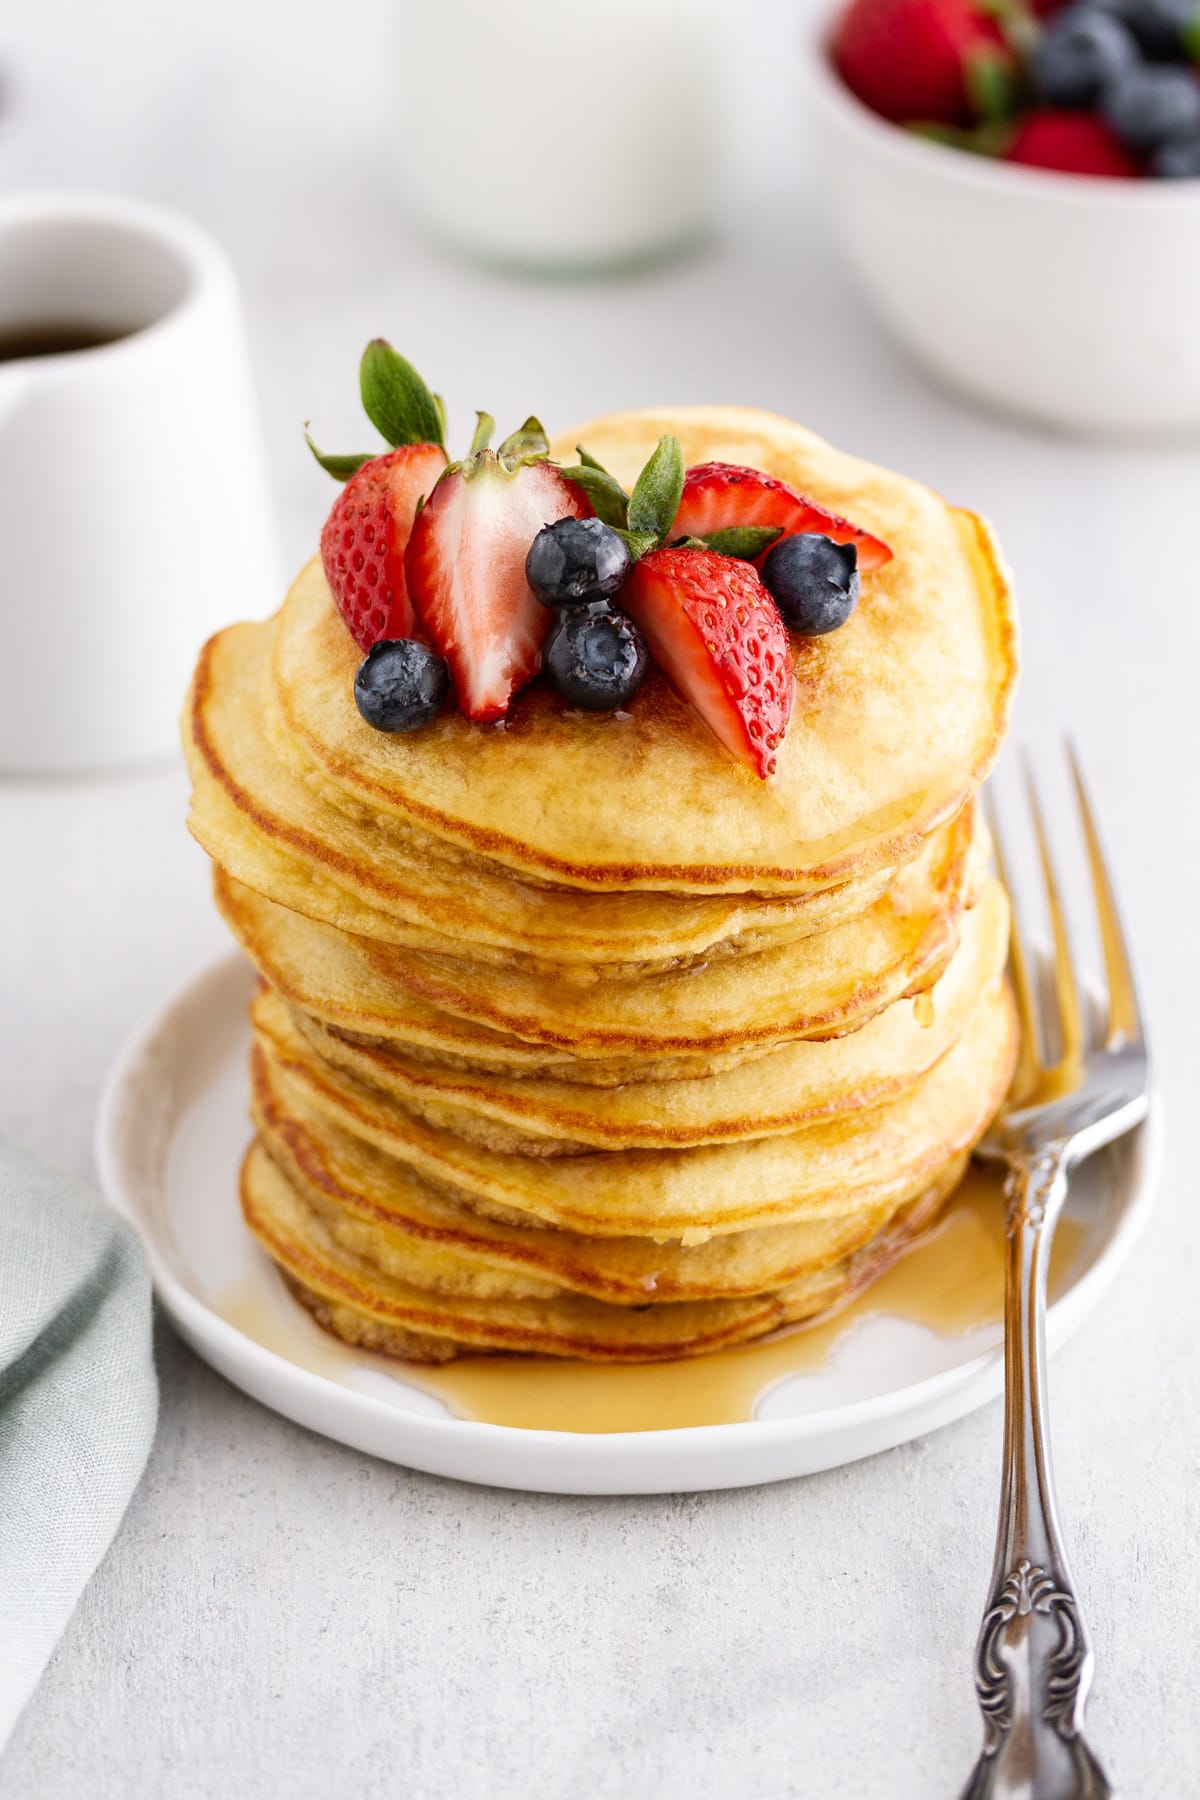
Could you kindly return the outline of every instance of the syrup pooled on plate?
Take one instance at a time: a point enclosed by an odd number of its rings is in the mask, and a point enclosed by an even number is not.
[[[603,1365],[544,1358],[489,1356],[465,1357],[442,1367],[396,1363],[355,1350],[324,1334],[281,1289],[275,1308],[257,1293],[257,1284],[222,1296],[216,1310],[248,1337],[301,1366],[354,1387],[356,1372],[372,1368],[441,1400],[457,1417],[515,1428],[600,1433],[656,1430],[749,1421],[767,1390],[787,1376],[823,1371],[842,1339],[865,1319],[883,1315],[913,1322],[952,1339],[1002,1318],[1005,1234],[1001,1171],[990,1165],[973,1164],[940,1221],[905,1251],[869,1288],[841,1310],[769,1341],[711,1355],[658,1364]],[[1051,1277],[1051,1299],[1060,1292],[1078,1253],[1086,1227],[1065,1217],[1056,1230]]]

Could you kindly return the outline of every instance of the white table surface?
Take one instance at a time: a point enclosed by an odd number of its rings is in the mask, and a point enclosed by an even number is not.
[[[732,399],[780,409],[991,514],[1021,579],[1026,652],[1018,731],[1038,747],[1072,724],[1091,764],[1136,930],[1168,1107],[1169,1162],[1157,1212],[1120,1288],[1053,1366],[1060,1497],[1100,1668],[1089,1722],[1122,1792],[1151,1799],[1200,1792],[1196,1715],[1200,1448],[1193,1122],[1200,1067],[1196,1040],[1200,611],[1195,535],[1200,453],[1075,446],[986,419],[933,389],[878,336],[837,266],[794,139],[788,6],[767,0],[749,6],[738,202],[724,245],[687,264],[617,283],[535,286],[461,267],[411,237],[391,191],[385,65],[338,51],[329,14],[211,0],[201,15],[131,0],[55,2],[9,14],[0,44],[10,108],[0,119],[0,184],[120,186],[188,207],[226,238],[243,275],[289,560],[310,552],[330,492],[298,435],[308,416],[334,448],[358,443],[353,363],[367,336],[385,331],[446,391],[460,435],[476,404],[514,422],[535,406],[552,423],[655,399]],[[817,1479],[725,1495],[605,1501],[540,1498],[457,1486],[371,1461],[285,1424],[227,1386],[162,1330],[162,1428],[144,1481],[0,1767],[0,1800],[211,1800],[225,1796],[485,1798],[952,1796],[979,1741],[969,1656],[988,1573],[1000,1430],[997,1407],[911,1446]],[[183,832],[184,776],[176,765],[113,779],[0,782],[0,1126],[77,1172],[89,1174],[96,1095],[116,1046],[163,990],[222,946],[201,856]],[[384,0],[355,9],[361,43],[370,44]]]

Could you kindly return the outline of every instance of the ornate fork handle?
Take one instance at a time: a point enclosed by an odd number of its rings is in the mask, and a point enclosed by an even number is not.
[[[1103,1800],[1113,1792],[1082,1736],[1084,1707],[1092,1673],[1092,1654],[1060,1540],[1054,1497],[1045,1388],[1045,1306],[1051,1237],[1067,1188],[1065,1141],[1027,1153],[1014,1153],[1006,1184],[1006,1398],[1003,1487],[992,1585],[976,1649],[976,1688],[984,1719],[985,1746],[961,1800],[1006,1796],[1025,1800]]]

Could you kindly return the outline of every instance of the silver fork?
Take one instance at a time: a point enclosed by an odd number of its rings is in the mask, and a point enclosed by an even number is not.
[[[1083,1716],[1094,1660],[1060,1538],[1052,1473],[1046,1392],[1045,1309],[1051,1241],[1073,1166],[1139,1123],[1148,1111],[1150,1065],[1130,959],[1078,760],[1068,749],[1091,873],[1108,985],[1106,1006],[1092,1008],[1081,998],[1061,895],[1032,772],[1026,777],[1050,918],[1054,957],[1037,971],[1014,920],[1010,968],[1021,1023],[1021,1054],[1010,1104],[979,1150],[1006,1165],[1005,1421],[1002,1494],[991,1586],[976,1649],[975,1682],[984,1721],[984,1747],[961,1799],[1100,1800],[1114,1792],[1083,1737]],[[1009,885],[1003,842],[993,815],[992,825],[1000,874]]]

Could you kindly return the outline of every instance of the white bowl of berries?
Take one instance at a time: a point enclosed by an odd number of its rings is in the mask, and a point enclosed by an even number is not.
[[[852,0],[813,36],[806,52],[810,111],[837,229],[862,285],[896,338],[931,371],[977,400],[1054,427],[1087,433],[1185,433],[1200,425],[1200,0],[1071,0],[1033,13],[1019,0]]]

